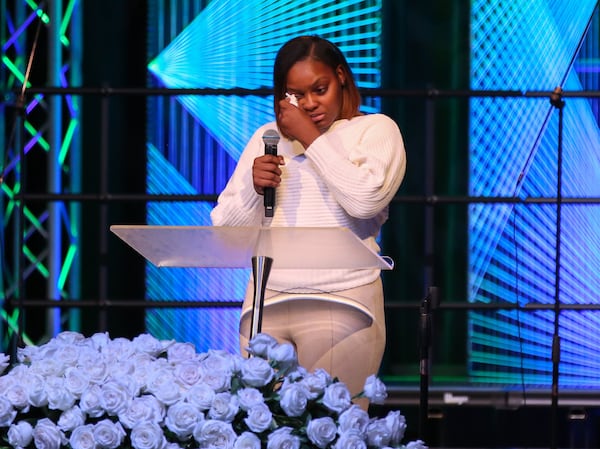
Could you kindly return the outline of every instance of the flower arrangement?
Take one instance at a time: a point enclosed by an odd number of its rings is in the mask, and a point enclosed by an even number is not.
[[[298,365],[297,357],[291,344],[279,344],[269,335],[259,334],[249,342],[249,359],[216,350],[198,354],[192,344],[159,340],[146,333],[131,340],[123,338],[110,339],[107,334],[99,333],[87,338],[77,332],[63,332],[46,344],[18,349],[18,363],[10,368],[8,355],[0,354],[0,447],[50,449],[68,447],[75,449],[111,449],[124,448],[147,449],[203,448],[216,449],[309,449],[426,448],[421,440],[401,445],[406,425],[404,417],[397,411],[389,412],[385,418],[372,418],[354,402],[346,386],[323,370],[310,373]],[[387,395],[383,382],[371,375],[361,396],[369,398],[373,403],[381,403]]]

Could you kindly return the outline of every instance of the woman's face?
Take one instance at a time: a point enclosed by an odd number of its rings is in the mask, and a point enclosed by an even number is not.
[[[344,82],[344,74],[340,67],[335,71],[328,66],[319,61],[310,58],[295,63],[288,72],[286,82],[287,92],[296,96],[298,100],[298,106],[307,112],[322,134],[340,117],[342,105],[342,86]]]

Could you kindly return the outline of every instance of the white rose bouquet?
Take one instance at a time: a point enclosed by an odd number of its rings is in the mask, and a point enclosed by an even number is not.
[[[18,349],[18,364],[9,368],[7,355],[0,354],[0,447],[54,449],[115,449],[119,448],[154,449],[200,448],[215,449],[364,449],[393,448],[426,449],[422,441],[401,444],[406,426],[405,419],[397,410],[382,418],[372,418],[353,402],[347,387],[322,369],[310,373],[298,365],[295,352],[290,344],[279,344],[269,335],[259,334],[249,343],[249,359],[217,350],[197,354],[193,344],[158,340],[150,335],[143,334],[131,340],[122,338],[110,339],[107,334],[100,333],[87,338],[77,332],[63,332],[46,344]],[[367,381],[361,397],[367,397],[374,403],[382,403],[386,396],[385,385],[373,375]]]

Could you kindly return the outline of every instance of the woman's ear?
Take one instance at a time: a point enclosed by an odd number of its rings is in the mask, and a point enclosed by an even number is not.
[[[336,74],[342,87],[344,87],[346,83],[346,75],[341,65],[338,65],[337,69],[336,70]]]

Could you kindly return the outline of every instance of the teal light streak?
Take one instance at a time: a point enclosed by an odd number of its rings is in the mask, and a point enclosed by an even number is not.
[[[33,225],[35,229],[43,235],[46,233],[46,230],[44,229],[42,224],[38,219],[32,212],[29,207],[25,207],[23,212],[25,217],[27,218],[29,222]]]
[[[59,155],[59,162],[62,166],[67,155],[72,142],[73,137],[77,128],[79,124],[78,120],[72,119],[69,123],[68,128],[63,139],[60,150]]]
[[[22,84],[25,80],[24,74],[20,71],[14,63],[5,55],[2,56],[2,61],[5,65],[13,74],[20,82]],[[31,87],[31,83],[28,81],[26,85],[26,87]]]
[[[11,317],[4,309],[0,309],[0,315],[3,319],[8,325],[12,332],[17,333],[19,332],[18,317],[19,314],[17,309]],[[34,345],[34,343],[27,335],[23,333],[22,337],[24,342],[28,345]]]
[[[72,244],[69,247],[63,264],[60,273],[58,280],[58,286],[61,291],[64,290],[64,285],[68,277],[73,262],[78,251],[77,246]]]
[[[32,10],[34,10],[37,16],[40,17],[44,24],[48,24],[50,21],[49,17],[43,10],[39,8],[39,4],[36,3],[30,0],[25,0],[25,3],[30,6]]]
[[[76,0],[72,0],[68,2],[66,10],[62,20],[59,32],[60,38],[60,42],[66,47],[70,47],[70,41],[67,34],[68,28],[70,24],[71,18],[75,4]]]
[[[27,258],[33,265],[37,270],[39,272],[46,278],[48,278],[49,272],[45,265],[41,263],[39,259],[27,246],[23,246],[23,252]]]
[[[10,200],[14,199],[14,192],[11,188],[7,186],[7,184],[3,182],[4,183],[0,184],[0,187],[4,192]]]
[[[24,125],[25,129],[29,132],[31,136],[35,138],[37,144],[39,144],[45,151],[49,151],[50,147],[49,143],[43,138],[42,133],[41,131],[37,131],[31,123],[25,120]]]
[[[73,10],[75,6],[76,0],[70,0],[67,4],[59,32],[61,36],[61,40],[63,35],[64,35],[66,40],[67,31],[70,23]]]

